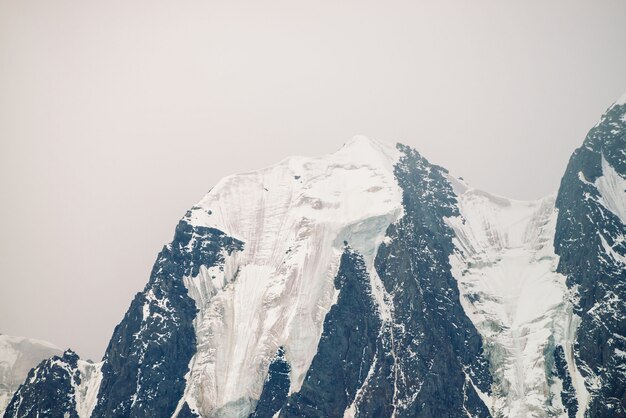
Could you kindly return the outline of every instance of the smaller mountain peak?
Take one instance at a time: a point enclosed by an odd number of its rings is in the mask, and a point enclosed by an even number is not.
[[[359,161],[378,162],[382,162],[386,165],[392,166],[398,160],[400,153],[398,149],[393,145],[381,142],[363,135],[355,135],[351,140],[347,141],[334,156],[343,156],[350,161]]]
[[[77,353],[72,350],[68,348],[63,354],[61,358],[63,358],[61,359],[74,367],[78,366],[77,365],[77,362],[80,358]]]
[[[65,357],[65,355],[69,356],[73,356],[77,355],[75,351],[74,351],[70,348],[69,348],[65,350],[63,354]]]

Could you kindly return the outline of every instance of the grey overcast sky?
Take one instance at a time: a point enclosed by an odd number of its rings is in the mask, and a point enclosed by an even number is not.
[[[556,190],[569,156],[602,114],[626,89],[626,1],[292,1],[178,1],[146,0],[122,1],[0,0],[0,254],[0,332],[45,339],[92,359],[100,359],[115,325],[121,320],[133,296],[145,284],[158,250],[171,239],[176,221],[224,175],[264,167],[292,154],[318,156],[335,151],[356,133],[386,141],[407,143],[479,188],[520,199],[536,198]]]

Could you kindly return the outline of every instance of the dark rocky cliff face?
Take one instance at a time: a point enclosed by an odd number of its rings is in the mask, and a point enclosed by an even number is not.
[[[457,283],[451,274],[448,259],[452,249],[452,233],[444,222],[444,217],[457,215],[456,200],[442,168],[431,165],[413,149],[400,145],[403,156],[395,169],[396,178],[403,191],[404,216],[387,230],[388,244],[382,244],[374,264],[386,291],[392,319],[382,323],[373,297],[368,274],[359,255],[348,250],[343,254],[335,288],[340,290],[339,299],[327,315],[317,353],[300,391],[290,397],[280,416],[340,417],[350,405],[358,417],[418,417],[490,416],[489,412],[475,388],[489,394],[492,381],[482,349],[482,340],[460,304]]]
[[[560,258],[558,271],[567,276],[567,285],[575,294],[573,302],[576,314],[581,317],[575,345],[576,362],[586,381],[586,386],[592,397],[586,416],[592,417],[626,417],[626,266],[617,259],[626,255],[626,227],[615,213],[608,209],[595,183],[603,175],[602,158],[620,175],[626,179],[626,105],[617,105],[608,110],[599,124],[590,131],[582,147],[576,150],[571,158],[561,184],[556,204],[559,211],[555,240],[555,249]]]
[[[171,416],[183,394],[188,364],[196,349],[196,340],[193,323],[197,310],[183,283],[183,276],[197,276],[200,266],[209,267],[223,265],[225,254],[242,249],[242,243],[213,228],[195,227],[182,221],[177,226],[173,242],[161,251],[153,268],[150,280],[143,292],[137,294],[123,320],[116,328],[104,358],[103,377],[94,416],[125,416],[142,417]]]
[[[456,201],[450,185],[444,177],[446,170],[430,164],[412,148],[399,146],[404,155],[395,168],[396,178],[403,191],[404,216],[387,230],[388,243],[381,245],[375,261],[375,267],[387,292],[392,309],[392,321],[384,325],[379,339],[373,374],[368,385],[363,389],[357,404],[358,416],[389,416],[395,411],[397,417],[423,417],[488,416],[488,409],[478,395],[476,388],[490,394],[491,378],[483,353],[481,337],[462,309],[457,284],[450,271],[449,256],[452,250],[452,233],[444,221],[444,217],[457,215]]]
[[[78,356],[68,349],[62,356],[55,356],[42,362],[29,372],[25,384],[20,386],[4,413],[5,418],[47,417],[54,418],[78,418],[74,393],[74,387],[80,383],[80,374],[78,370]]]
[[[347,247],[342,256],[338,273],[335,279],[335,286],[339,291],[337,303],[332,306],[325,319],[323,333],[318,346],[318,350],[313,360],[300,391],[290,396],[280,415],[282,417],[340,417],[354,400],[357,392],[367,379],[374,360],[377,339],[380,331],[381,323],[372,295],[369,276],[361,256]]]

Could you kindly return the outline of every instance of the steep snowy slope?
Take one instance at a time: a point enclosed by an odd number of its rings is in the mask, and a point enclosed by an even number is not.
[[[185,284],[200,311],[194,322],[199,348],[191,361],[184,401],[204,416],[216,413],[233,416],[249,413],[253,401],[259,398],[269,363],[280,346],[284,348],[291,370],[291,392],[299,389],[316,350],[325,316],[336,297],[333,283],[345,242],[363,255],[368,271],[372,270],[373,261],[386,229],[401,213],[400,190],[393,177],[393,165],[400,155],[397,150],[358,136],[336,153],[321,159],[291,158],[267,169],[224,178],[184,219],[191,224],[216,228],[245,243],[243,250],[226,257],[225,268],[201,269],[198,276],[185,278]]]
[[[566,415],[560,396],[562,383],[551,374],[555,346],[563,346],[568,371],[572,379],[580,405],[585,405],[588,395],[572,357],[572,346],[577,320],[573,315],[564,276],[556,272],[558,258],[554,253],[553,244],[556,216],[553,197],[528,202],[511,200],[470,188],[456,180],[461,216],[448,220],[456,232],[455,244],[457,249],[451,260],[461,293],[463,306],[484,338],[494,380],[494,396],[489,405],[494,415],[513,417],[542,417]]]
[[[26,377],[31,368],[35,367],[42,360],[62,353],[61,349],[48,342],[20,337],[9,336],[0,334],[0,414],[2,414],[10,401],[14,393]]]

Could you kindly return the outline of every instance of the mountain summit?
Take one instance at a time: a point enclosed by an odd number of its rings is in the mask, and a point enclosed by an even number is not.
[[[90,365],[69,351],[34,368],[6,408],[5,417],[435,417],[626,417],[626,103],[613,104],[571,158],[557,195],[534,201],[516,201],[474,189],[405,145],[390,146],[359,136],[333,154],[320,158],[292,157],[266,169],[225,177],[178,222],[172,242],[160,251],[145,289],[136,295],[114,333],[101,363]]]

